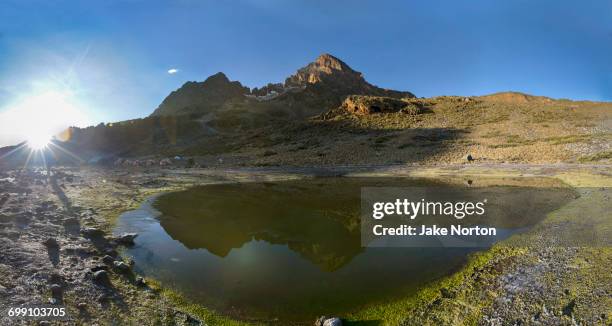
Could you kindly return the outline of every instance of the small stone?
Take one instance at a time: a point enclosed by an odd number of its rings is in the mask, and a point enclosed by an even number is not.
[[[60,299],[61,299],[63,290],[61,286],[58,284],[52,284],[50,287],[51,293],[53,298]]]
[[[47,326],[51,325],[50,322],[46,321],[41,321],[37,324],[40,326]]]
[[[471,154],[467,154],[464,158],[466,161],[470,162],[474,161],[474,159]]]
[[[138,276],[135,281],[137,286],[141,286],[142,287],[146,286],[146,282],[144,278],[139,276]]]
[[[126,233],[117,237],[115,240],[118,244],[127,245],[129,246],[134,245],[134,241],[138,234],[134,233]]]
[[[108,274],[105,270],[98,270],[100,271],[96,271],[93,275],[93,279],[95,283],[106,286],[110,285],[110,280]]]
[[[330,318],[324,321],[323,326],[342,326],[342,322],[340,318],[334,317],[332,318]]]
[[[103,262],[108,265],[114,264],[115,260],[114,258],[109,255],[105,255],[102,259]]]
[[[87,304],[83,302],[79,303],[78,302],[77,306],[79,310],[86,310],[87,308]]]
[[[126,264],[124,262],[116,261],[112,264],[114,264],[114,268],[118,271],[122,273],[126,273],[130,271],[130,267]]]
[[[330,317],[322,316],[315,321],[315,326],[342,326],[342,322],[340,318],[336,317]]]

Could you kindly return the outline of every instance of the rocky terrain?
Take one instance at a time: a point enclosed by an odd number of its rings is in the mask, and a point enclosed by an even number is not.
[[[411,93],[380,88],[367,82],[362,75],[337,58],[325,53],[282,82],[251,89],[219,72],[202,82],[188,82],[168,96],[149,117],[82,128],[69,128],[56,143],[74,155],[58,152],[58,161],[64,164],[100,163],[108,165],[119,159],[161,159],[179,156],[188,157],[200,166],[276,166],[426,164],[461,163],[468,154],[477,162],[510,163],[600,163],[611,162],[612,104],[606,103],[557,99],[511,92],[480,96],[442,96],[430,98],[417,98]],[[26,161],[28,152],[19,151],[4,158],[13,148],[0,149],[4,165]]]
[[[544,176],[557,177],[578,190],[577,199],[549,216],[538,228],[509,242],[477,255],[460,271],[423,289],[415,298],[342,316],[344,325],[409,325],[470,324],[493,325],[522,324],[547,325],[609,325],[612,303],[612,281],[607,270],[612,260],[609,242],[610,170],[604,165],[511,166],[466,165],[434,168],[365,168],[299,169],[194,169],[122,168],[114,170],[94,169],[56,169],[50,178],[42,171],[0,170],[0,305],[4,307],[26,304],[61,304],[66,306],[70,317],[68,325],[226,325],[263,324],[257,321],[245,322],[232,321],[200,307],[191,305],[177,294],[135,274],[131,259],[120,254],[136,235],[113,236],[111,230],[115,219],[123,211],[137,207],[145,198],[159,192],[176,190],[208,182],[260,180],[276,180],[325,174],[417,176],[444,176],[486,183],[487,178],[504,176],[513,182],[521,182],[521,176]],[[0,325],[60,323],[51,321],[18,321],[1,316]]]
[[[114,238],[104,231],[109,222],[103,212],[120,203],[109,206],[80,206],[79,198],[83,193],[107,182],[98,175],[59,172],[50,178],[40,172],[0,172],[0,252],[0,304],[3,308],[44,304],[63,305],[67,307],[68,322],[56,323],[82,325],[132,324],[138,320],[148,320],[151,324],[156,323],[183,325],[197,324],[189,315],[177,310],[160,298],[158,293],[146,284],[143,278],[132,274],[130,262],[120,257],[118,252],[123,245],[131,245],[131,236]],[[52,321],[22,320],[8,317],[4,314],[0,318],[0,325],[36,324],[49,325]],[[114,194],[122,190],[115,189]]]

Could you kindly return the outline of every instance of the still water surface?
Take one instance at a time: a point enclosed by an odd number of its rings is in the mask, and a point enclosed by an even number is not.
[[[435,188],[444,187],[459,199],[476,194],[489,197],[493,207],[508,222],[501,238],[534,225],[548,213],[569,200],[571,192],[561,189],[532,189],[517,187],[493,187],[479,188],[445,184],[437,181],[393,178],[317,178],[304,180],[264,183],[221,184],[202,186],[183,191],[165,194],[149,201],[137,210],[126,212],[119,218],[115,233],[134,232],[139,234],[134,247],[127,249],[126,254],[135,260],[138,271],[182,292],[191,299],[221,313],[248,320],[304,322],[310,324],[318,315],[347,313],[367,305],[384,302],[408,295],[428,282],[452,273],[462,265],[473,248],[363,248],[360,242],[360,188],[366,186],[416,187],[430,193],[430,198],[435,200]],[[523,209],[526,199],[536,203],[527,211]]]

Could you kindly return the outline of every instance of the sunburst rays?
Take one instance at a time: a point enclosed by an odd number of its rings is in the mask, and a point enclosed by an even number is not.
[[[44,144],[38,144],[39,146],[33,146],[27,142],[22,143],[18,145],[13,149],[1,155],[0,156],[0,163],[6,162],[15,158],[13,156],[21,155],[25,154],[25,159],[23,163],[22,169],[26,169],[30,166],[34,167],[38,164],[32,162],[40,162],[45,170],[49,171],[52,166],[54,165],[53,162],[58,162],[61,155],[65,157],[68,157],[75,162],[80,163],[85,161],[77,155],[63,146],[57,140],[51,140]]]

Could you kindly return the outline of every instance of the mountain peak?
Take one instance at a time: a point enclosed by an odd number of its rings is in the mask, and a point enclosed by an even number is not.
[[[317,57],[315,61],[300,69],[293,75],[288,78],[285,82],[286,86],[295,86],[302,87],[310,84],[314,84],[327,81],[364,81],[361,73],[357,72],[352,69],[344,62],[330,54],[324,53]]]
[[[348,65],[336,57],[328,53],[324,53],[317,57],[313,64],[318,67],[325,68],[332,70],[347,71],[353,71]]]

